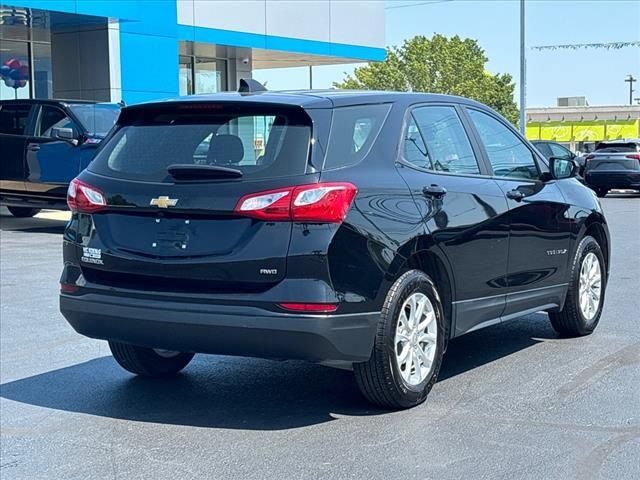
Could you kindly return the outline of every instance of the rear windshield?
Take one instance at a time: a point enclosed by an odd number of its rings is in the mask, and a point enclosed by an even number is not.
[[[72,104],[68,106],[88,132],[93,135],[104,137],[110,130],[117,121],[120,111],[120,107],[116,104]]]
[[[305,113],[288,109],[270,108],[253,111],[242,108],[211,104],[205,111],[196,111],[196,107],[186,106],[165,112],[125,112],[123,124],[108,141],[90,165],[89,171],[108,176],[145,181],[173,182],[167,171],[168,166],[177,164],[186,165],[208,165],[225,167],[241,170],[243,179],[260,179],[304,174],[306,170],[311,136],[311,121]]]
[[[630,152],[635,152],[640,151],[638,144],[632,142],[626,143],[609,143],[601,142],[596,148],[595,150],[602,153],[607,153]]]

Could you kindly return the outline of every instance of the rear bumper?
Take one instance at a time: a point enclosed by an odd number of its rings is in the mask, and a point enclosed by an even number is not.
[[[379,312],[337,315],[305,315],[273,312],[254,307],[225,305],[199,304],[145,299],[89,293],[77,296],[62,294],[60,298],[60,309],[65,318],[78,333],[94,338],[178,351],[255,357],[303,359],[316,362],[329,361],[362,362],[369,358],[373,344]]]
[[[627,172],[588,172],[585,177],[587,185],[591,187],[614,189],[640,189],[640,171],[634,172],[625,171]]]

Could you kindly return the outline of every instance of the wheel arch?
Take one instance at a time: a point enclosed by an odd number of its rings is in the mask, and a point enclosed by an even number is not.
[[[453,283],[451,279],[450,274],[443,260],[437,255],[429,250],[422,250],[415,253],[407,259],[404,270],[417,269],[422,271],[428,275],[434,282],[441,301],[445,318],[445,338],[449,339],[454,326],[453,315]]]
[[[603,253],[606,264],[605,266],[607,274],[607,278],[609,277],[610,261],[610,239],[605,226],[607,221],[600,215],[592,214],[585,220],[579,236],[576,243],[576,247],[585,236],[591,236],[597,241]]]
[[[453,307],[453,302],[455,298],[455,287],[451,270],[447,260],[433,242],[425,242],[425,238],[417,238],[406,244],[398,253],[387,275],[387,288],[382,289],[385,295],[395,280],[408,270],[417,269],[427,274],[432,279],[441,298],[445,319],[446,339],[450,339],[454,328]]]

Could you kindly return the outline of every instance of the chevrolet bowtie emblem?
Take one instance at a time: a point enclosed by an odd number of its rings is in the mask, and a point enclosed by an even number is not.
[[[157,206],[157,207],[166,209],[166,208],[175,206],[177,204],[178,200],[179,199],[174,199],[170,198],[167,196],[160,196],[157,198],[152,198],[150,202],[151,207],[152,206]]]

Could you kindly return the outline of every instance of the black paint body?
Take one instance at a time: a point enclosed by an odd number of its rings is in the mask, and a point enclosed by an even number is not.
[[[420,94],[311,92],[307,93],[268,93],[243,96],[230,94],[175,100],[179,102],[239,102],[295,106],[304,109],[313,121],[313,141],[306,175],[256,182],[226,180],[196,184],[159,184],[125,181],[84,171],[79,178],[105,192],[110,208],[94,215],[74,214],[64,236],[64,269],[61,282],[80,286],[77,293],[61,295],[61,311],[77,330],[89,336],[176,350],[272,357],[294,357],[317,361],[364,361],[370,354],[377,318],[391,284],[408,268],[422,268],[434,279],[443,300],[449,337],[531,312],[562,308],[567,290],[570,261],[578,242],[587,232],[600,240],[608,265],[609,239],[605,218],[594,194],[575,179],[550,180],[546,161],[531,147],[542,175],[539,181],[494,177],[486,154],[464,109],[469,105],[497,117],[489,108],[463,98]],[[430,104],[453,105],[458,111],[482,169],[480,175],[459,175],[429,171],[411,166],[400,155],[407,114],[415,107]],[[345,220],[341,225],[260,221],[234,216],[232,210],[239,198],[247,193],[317,182],[352,182],[359,190]],[[392,104],[381,133],[364,160],[356,165],[330,170],[322,168],[334,107],[381,103]],[[338,303],[336,313],[312,315],[287,313],[276,305],[281,302]],[[176,207],[161,212],[148,202],[159,194],[181,199]],[[103,265],[82,264],[83,247],[101,248]],[[447,193],[441,196],[424,195],[424,186],[443,186]],[[121,118],[156,106],[151,104],[126,108]],[[510,190],[519,190],[526,196],[518,201],[506,197]],[[278,270],[278,275],[266,277],[258,273],[262,268]],[[187,241],[190,248],[181,251],[176,244]],[[162,249],[148,245],[161,242]]]

